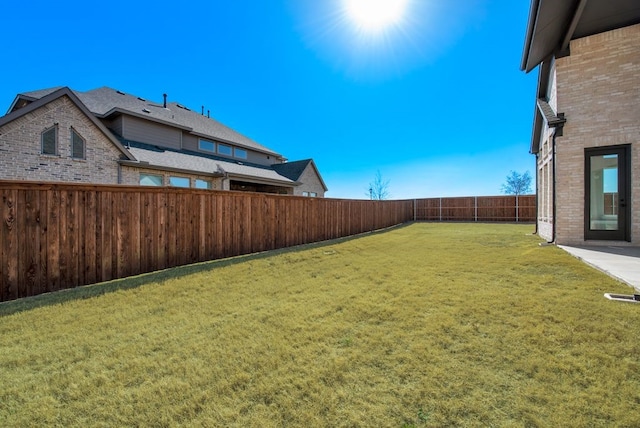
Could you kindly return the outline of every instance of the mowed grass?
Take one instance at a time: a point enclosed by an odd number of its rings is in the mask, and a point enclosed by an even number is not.
[[[632,293],[631,289],[594,270],[554,246],[540,246],[532,225],[415,224],[402,228],[335,243],[268,255],[225,266],[214,265],[197,273],[98,296],[39,307],[0,317],[0,426],[336,426],[415,427],[468,426],[553,427],[638,426],[640,397],[640,305],[607,301],[603,292]]]

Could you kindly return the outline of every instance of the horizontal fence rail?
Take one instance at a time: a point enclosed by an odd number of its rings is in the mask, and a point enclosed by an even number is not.
[[[252,193],[190,189],[37,183],[0,181],[0,213],[2,220],[0,231],[0,302],[182,265],[349,236],[412,221],[414,214],[412,201],[380,201],[309,198]]]
[[[535,222],[536,216],[536,204],[535,195],[525,195],[511,196],[468,197],[432,198],[415,200],[415,221],[453,221],[476,222]]]

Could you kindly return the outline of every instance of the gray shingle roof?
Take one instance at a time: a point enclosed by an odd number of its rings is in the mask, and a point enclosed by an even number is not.
[[[278,157],[282,157],[282,155],[262,145],[227,126],[213,119],[191,110],[175,102],[167,102],[167,108],[163,108],[163,102],[159,103],[124,93],[108,87],[103,87],[83,92],[73,90],[73,92],[92,113],[100,117],[106,117],[117,112],[127,112],[146,119],[161,122],[184,129],[200,136],[231,143],[238,146],[254,150]],[[32,99],[39,99],[61,88],[57,87],[23,93],[19,95]]]
[[[294,181],[286,177],[279,174],[271,167],[230,161],[220,157],[181,150],[179,151],[166,148],[162,148],[146,144],[134,142],[126,142],[128,150],[133,154],[135,158],[141,162],[147,162],[151,165],[156,167],[186,170],[198,173],[208,174],[217,173],[227,173],[232,175],[253,177],[255,178],[279,182],[283,184],[294,185]]]
[[[32,91],[19,94],[29,98],[35,99],[39,99],[52,93],[62,88],[62,86],[57,86],[59,87],[56,87],[44,89]]]
[[[272,165],[273,169],[281,175],[286,177],[292,180],[297,181],[300,177],[306,168],[312,160],[310,158],[305,160],[295,161]]]
[[[307,159],[305,160],[295,161],[271,165],[275,171],[281,175],[286,177],[294,181],[300,181],[301,176],[308,166],[311,165],[313,168],[323,188],[327,191],[328,189],[315,165],[314,161],[311,159]]]
[[[272,151],[215,120],[192,111],[174,102],[168,103],[165,109],[162,103],[157,103],[123,93],[107,87],[103,87],[85,92],[74,91],[64,87],[57,87],[22,93],[16,99],[22,98],[31,101],[37,101],[54,93],[62,88],[70,94],[78,98],[87,114],[91,113],[96,116],[105,118],[118,112],[131,114],[151,120],[162,122],[187,130],[197,135],[227,142],[280,157],[281,155]],[[142,143],[122,140],[118,141],[105,129],[105,131],[124,152],[134,165],[138,162],[147,163],[150,167],[171,169],[206,174],[228,174],[232,176],[252,178],[292,186],[299,185],[298,180],[308,165],[314,162],[310,159],[267,166],[231,160],[222,157],[185,150],[175,150]],[[126,144],[126,150],[119,142]]]
[[[281,157],[279,153],[273,151],[214,119],[205,116],[199,113],[190,110],[174,102],[167,103],[167,108],[163,108],[163,102],[159,103],[123,93],[108,87],[104,87],[84,92],[74,91],[91,112],[99,116],[106,116],[115,109],[133,113],[139,116],[141,115],[150,120],[160,121],[190,130],[195,134],[232,143],[240,146]]]

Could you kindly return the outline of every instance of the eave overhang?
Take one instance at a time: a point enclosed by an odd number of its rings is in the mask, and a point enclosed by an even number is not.
[[[636,0],[531,0],[530,9],[521,64],[522,71],[529,72],[542,62],[552,56],[560,57],[568,54],[569,42],[572,40],[635,24],[640,23],[640,2]]]
[[[222,173],[217,171],[215,172],[210,172],[196,171],[188,169],[172,167],[158,165],[152,164],[148,162],[142,161],[120,160],[119,164],[124,166],[163,171],[169,172],[173,172],[185,174],[206,176],[213,177],[222,177],[225,175]]]

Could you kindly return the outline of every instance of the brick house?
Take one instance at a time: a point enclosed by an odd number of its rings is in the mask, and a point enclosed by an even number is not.
[[[537,230],[540,236],[551,242],[570,245],[640,245],[640,115],[640,3],[636,0],[532,0],[521,67],[526,73],[538,67],[539,72],[531,147],[537,162]]]
[[[83,92],[73,91],[66,86],[18,94],[4,117],[0,117],[0,179],[136,185],[171,186],[274,193],[302,196],[324,197],[327,188],[313,160],[289,162],[281,155],[263,146],[204,114],[195,112],[178,103],[167,103],[165,94],[163,103],[156,103],[106,87]]]

